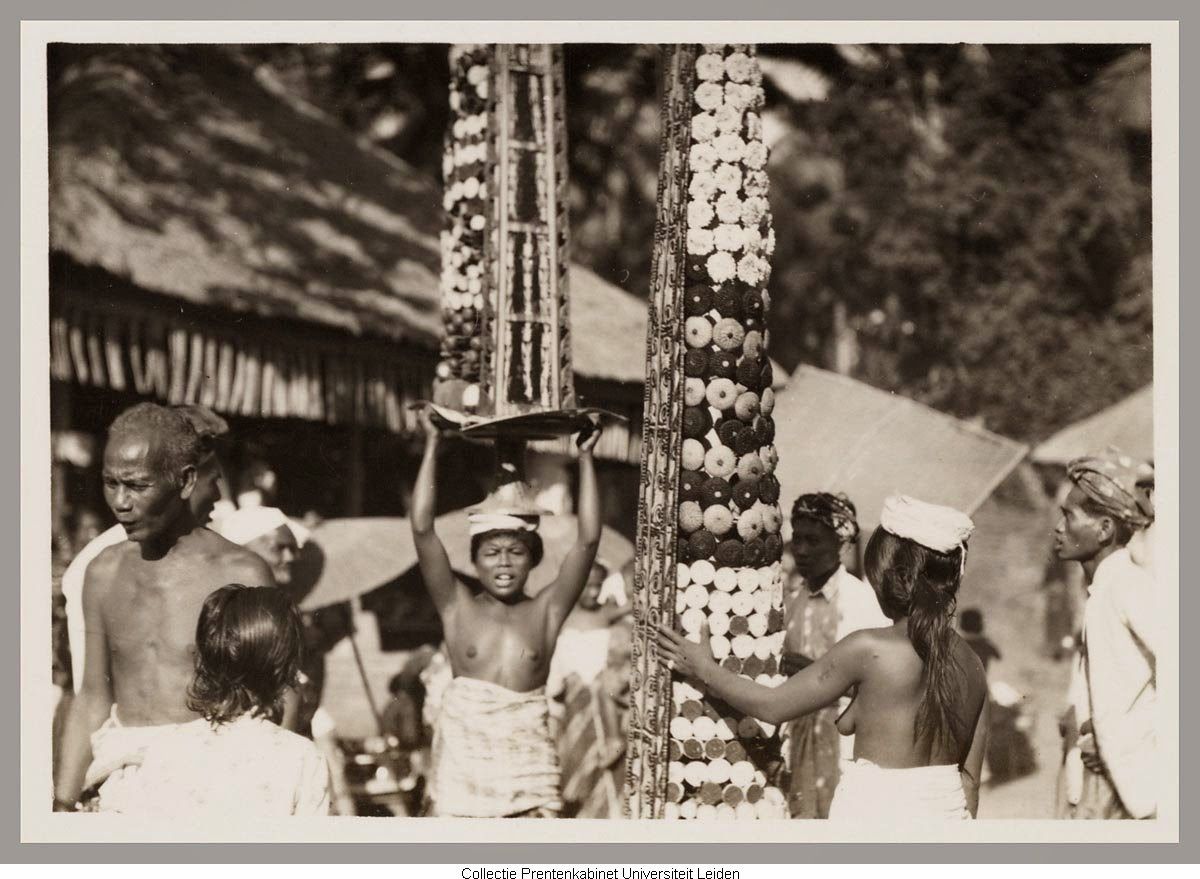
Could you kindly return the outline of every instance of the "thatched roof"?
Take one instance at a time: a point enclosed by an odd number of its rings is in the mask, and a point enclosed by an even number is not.
[[[99,266],[145,290],[199,303],[276,318],[294,318],[347,331],[433,345],[439,331],[437,308],[439,202],[434,186],[397,158],[361,145],[329,119],[281,93],[219,46],[70,46],[52,50],[63,63],[50,94],[50,245],[84,265]]]
[[[1154,401],[1153,385],[1149,385],[1122,400],[1064,428],[1036,447],[1031,455],[1037,463],[1065,465],[1075,458],[1102,451],[1111,446],[1138,458],[1149,461],[1154,461],[1154,425],[1153,421]]]
[[[973,513],[1028,453],[1027,446],[894,393],[875,388],[853,378],[801,364],[778,395],[773,415],[779,436],[803,436],[803,442],[792,443],[781,455],[775,474],[782,486],[782,499],[789,505],[799,494],[815,491],[846,492],[857,506],[859,522],[866,529],[876,527],[885,497],[895,493],[908,494]]]
[[[442,223],[440,186],[391,154],[353,138],[345,129],[277,86],[263,70],[252,70],[226,47],[197,45],[53,46],[50,103],[50,241],[52,251],[87,269],[101,269],[141,290],[205,307],[268,318],[276,327],[298,322],[370,339],[402,342],[401,351],[431,359],[440,333],[438,278],[440,263],[437,236]],[[580,378],[639,384],[643,378],[645,304],[577,265],[571,270],[574,367]]]

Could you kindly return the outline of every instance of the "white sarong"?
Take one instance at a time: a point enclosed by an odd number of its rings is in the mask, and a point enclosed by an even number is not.
[[[860,758],[842,763],[842,773],[830,808],[829,819],[885,822],[889,823],[936,820],[970,820],[958,765],[948,765],[908,768],[885,768]]]
[[[536,810],[556,812],[561,809],[560,772],[556,750],[549,734],[548,707],[544,688],[519,693],[489,682],[458,676],[448,686],[442,698],[433,740],[433,761],[432,798],[437,816],[492,817],[512,816]]]
[[[105,802],[106,796],[111,801],[121,798],[120,789],[132,785],[147,748],[166,733],[177,728],[178,724],[143,726],[125,726],[120,722],[115,704],[108,719],[91,735],[92,761],[86,773],[84,787],[86,791],[97,786],[100,800],[99,807],[101,811],[106,809]]]
[[[153,727],[159,734],[139,749],[140,763],[118,771],[101,788],[99,811],[156,819],[165,818],[241,823],[294,815],[327,815],[329,811],[329,770],[325,759],[312,741],[285,730],[264,717],[247,714],[218,725],[202,719],[164,727]]]

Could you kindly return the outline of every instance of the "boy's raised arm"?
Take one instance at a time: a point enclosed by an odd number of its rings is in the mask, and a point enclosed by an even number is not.
[[[444,615],[456,597],[456,581],[445,549],[435,531],[437,453],[441,434],[430,418],[430,412],[427,407],[420,412],[420,420],[427,439],[413,493],[411,523],[416,551],[423,580],[440,615]]]
[[[581,595],[597,553],[601,534],[601,521],[599,499],[593,456],[593,451],[601,433],[601,429],[598,418],[593,417],[590,429],[585,427],[580,433],[577,441],[579,449],[579,496],[577,506],[577,539],[562,563],[557,579],[545,593],[550,604],[551,622],[560,626]]]

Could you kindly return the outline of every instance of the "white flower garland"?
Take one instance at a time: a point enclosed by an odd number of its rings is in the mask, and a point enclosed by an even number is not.
[[[440,234],[442,258],[441,291],[446,332],[436,373],[438,380],[466,382],[461,402],[466,407],[479,399],[480,359],[481,353],[480,322],[484,308],[483,239],[489,209],[486,179],[488,118],[488,102],[490,95],[490,50],[484,45],[454,45],[450,51],[451,77],[449,102],[453,114],[442,162],[444,185],[443,203],[449,227]]]

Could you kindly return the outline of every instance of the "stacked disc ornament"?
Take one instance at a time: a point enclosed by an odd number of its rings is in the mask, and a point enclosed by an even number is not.
[[[458,410],[473,411],[480,406],[480,373],[487,355],[489,333],[482,324],[488,312],[489,272],[485,250],[492,211],[489,195],[491,160],[489,153],[489,132],[492,102],[492,47],[485,45],[455,45],[450,48],[450,119],[443,156],[444,199],[447,225],[441,236],[442,272],[441,280],[444,334],[440,359],[436,369],[435,400]]]
[[[448,223],[441,237],[444,338],[434,386],[434,402],[469,414],[505,416],[574,406],[568,302],[567,148],[561,47],[539,44],[457,45],[450,49],[450,120],[443,157],[444,199]]]
[[[677,361],[682,394],[674,504],[674,584],[657,584],[671,600],[674,624],[696,643],[707,629],[712,656],[730,671],[770,687],[786,680],[779,667],[783,641],[782,538],[772,412],[774,401],[766,322],[770,255],[774,248],[761,117],[763,94],[760,69],[752,46],[710,45],[693,49],[691,76],[668,81],[668,88],[685,88],[690,98],[686,137],[668,138],[664,166],[678,168],[684,236],[674,280]],[[783,794],[772,782],[781,758],[777,728],[742,715],[679,679],[670,683],[670,708],[663,737],[666,767],[663,799],[648,811],[656,817],[694,819],[786,818]]]
[[[725,668],[768,687],[784,682],[779,664],[783,634],[779,485],[775,477],[772,371],[767,355],[768,335],[765,326],[769,257],[774,248],[761,117],[763,94],[760,69],[751,46],[709,45],[696,57],[690,142],[684,305],[685,374],[682,461],[679,486],[676,610],[679,627],[697,642],[707,624],[712,654]],[[670,725],[667,803],[663,816],[687,818],[784,818],[782,793],[767,781],[780,752],[775,728],[716,704],[684,681],[673,683],[674,716]]]

